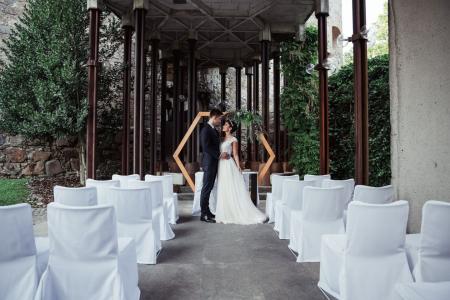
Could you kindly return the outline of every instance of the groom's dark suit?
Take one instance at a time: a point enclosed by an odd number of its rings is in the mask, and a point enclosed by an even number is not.
[[[217,174],[219,158],[220,158],[220,141],[219,132],[216,130],[208,123],[204,127],[201,132],[200,139],[201,146],[203,151],[202,166],[204,174],[203,177],[203,183],[200,200],[201,210],[201,216],[211,216],[212,214],[209,208],[209,200],[210,194],[214,186],[215,179]]]

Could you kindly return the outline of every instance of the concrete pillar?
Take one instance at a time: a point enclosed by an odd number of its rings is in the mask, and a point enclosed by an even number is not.
[[[450,48],[450,39],[448,39],[450,2],[446,0],[425,1],[419,0],[389,0],[389,73],[391,136],[391,156],[392,184],[396,191],[396,199],[404,199],[409,201],[408,233],[420,232],[423,205],[429,200],[433,199],[450,202],[450,98],[450,60],[447,55]]]
[[[149,170],[150,174],[156,174],[157,152],[157,116],[158,84],[158,74],[159,52],[159,37],[157,33],[155,33],[150,42],[151,44],[151,93],[150,104],[151,120],[150,143],[150,161]]]
[[[318,54],[319,90],[320,114],[320,152],[320,174],[324,175],[329,173],[329,134],[328,93],[328,69],[323,65],[328,56],[327,49],[327,28],[328,6],[328,0],[316,0],[316,17],[318,21]]]
[[[365,0],[353,0],[353,34],[352,39],[353,43],[354,63],[354,88],[355,110],[355,141],[356,145],[355,154],[355,183],[365,185],[369,184],[369,154],[368,137],[369,133],[368,126],[368,76],[367,53],[367,39],[361,33],[362,29],[366,24],[366,11]]]
[[[137,0],[135,0],[134,5],[135,31],[135,63],[134,94],[134,112],[133,153],[133,172],[140,175],[142,180],[144,176],[144,118],[145,96],[145,88],[146,76],[145,67],[146,63],[145,54],[145,19],[146,11],[145,2]]]
[[[131,83],[131,69],[132,35],[133,30],[131,16],[122,16],[122,26],[124,37],[124,49],[123,62],[124,66],[123,75],[123,84],[122,88],[123,92],[123,105],[122,128],[122,148],[121,167],[121,171],[122,175],[128,175],[130,170],[129,166],[130,138],[130,105]]]
[[[88,112],[87,123],[86,148],[87,178],[96,179],[96,144],[97,132],[96,128],[97,116],[97,93],[98,63],[99,34],[100,20],[100,16],[99,1],[88,1],[89,23],[89,46],[88,69]]]

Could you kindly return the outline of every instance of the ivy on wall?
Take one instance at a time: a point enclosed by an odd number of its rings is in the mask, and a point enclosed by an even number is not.
[[[282,120],[288,130],[290,145],[290,163],[299,174],[313,173],[318,173],[319,169],[319,135],[318,120],[319,116],[318,89],[318,79],[316,74],[309,75],[306,71],[307,64],[317,62],[317,29],[309,26],[306,30],[306,38],[304,42],[292,40],[281,44],[281,62],[285,83],[281,97],[281,112]]]
[[[389,184],[391,179],[390,156],[390,113],[389,80],[389,55],[381,55],[368,60],[369,96],[369,184],[375,186]],[[331,174],[337,179],[354,178],[354,160],[355,146],[353,86],[353,64],[344,65],[336,74],[329,77],[330,157]]]
[[[305,42],[292,41],[281,43],[281,60],[285,83],[281,99],[281,113],[283,122],[288,129],[289,139],[290,163],[300,175],[308,173],[319,174],[319,108],[317,71],[310,75],[306,71],[306,65],[317,62],[317,29],[310,27],[306,29],[306,38]],[[376,186],[389,184],[391,175],[390,164],[390,144],[389,69],[389,55],[381,55],[368,60],[369,94],[369,143],[370,151],[369,156],[370,184]],[[353,64],[344,65],[336,74],[329,77],[330,164],[332,177],[336,179],[354,178],[354,112],[353,89]]]

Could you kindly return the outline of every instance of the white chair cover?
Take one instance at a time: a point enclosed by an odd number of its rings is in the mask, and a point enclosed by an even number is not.
[[[107,188],[112,187],[120,187],[120,181],[118,180],[101,180],[87,179],[86,182],[86,187],[95,187],[97,191],[97,201],[99,205],[109,203],[108,199],[107,198],[108,193],[107,192]]]
[[[141,264],[156,264],[157,257],[161,249],[158,228],[159,230],[159,222],[153,219],[151,190],[145,187],[137,188],[119,188],[113,187],[109,188],[110,194],[109,198],[116,211],[118,225],[117,225],[119,237],[131,237],[135,240],[137,255],[137,262]]]
[[[291,229],[292,234],[298,242],[295,249],[298,253],[297,262],[316,262],[320,261],[320,247],[322,234],[339,234],[345,232],[343,216],[344,205],[343,187],[325,188],[321,188],[308,186],[303,188],[303,206],[302,211],[291,211],[291,219],[295,219],[296,222],[290,223],[296,226]]]
[[[384,299],[388,300],[395,299],[394,288],[396,283],[407,283],[412,282],[412,276],[408,266],[404,245],[407,220],[408,216],[408,203],[404,201],[398,201],[393,203],[381,205],[352,201],[349,206],[347,230],[346,235],[323,235],[321,250],[320,278],[318,286],[338,299],[349,300],[363,299],[372,300]]]
[[[200,171],[195,173],[195,188],[193,205],[192,210],[192,215],[195,216],[200,216],[201,214],[200,200],[201,192],[203,184],[203,172]],[[209,205],[210,211],[214,214],[215,214],[217,201],[217,181],[216,179],[213,190],[211,192],[209,200]]]
[[[411,267],[414,271],[413,274],[417,282],[429,282],[450,281],[450,203],[439,201],[431,200],[426,202],[423,208],[421,230],[421,235],[407,235],[406,242],[406,249],[408,254],[413,262]]]
[[[41,275],[47,264],[48,258],[48,243],[40,243],[42,247],[38,248],[33,234],[32,213],[30,204],[22,204],[6,206],[0,206],[0,299],[11,299],[30,300],[34,298],[40,275]]]
[[[128,181],[133,180],[140,180],[140,176],[139,174],[123,175],[114,174],[113,176],[112,174],[112,180],[116,180],[120,181],[120,187],[128,188]]]
[[[331,179],[331,178],[330,174],[322,175],[317,175],[305,174],[304,177],[304,181],[316,181],[316,187],[322,187],[322,181],[326,179]]]
[[[139,300],[140,292],[138,286],[138,276],[135,245],[131,238],[117,238],[116,219],[113,206],[73,207],[66,206],[56,203],[52,203],[47,206],[48,214],[48,225],[50,244],[50,254],[48,266],[40,281],[35,300],[53,300],[57,299],[72,300],[86,299],[105,300],[111,299],[126,300]]]
[[[128,188],[145,188],[150,189],[151,195],[151,200],[153,208],[152,212],[153,218],[157,224],[154,225],[155,231],[157,228],[159,232],[158,241],[158,249],[161,249],[161,240],[165,241],[172,239],[176,236],[175,235],[169,223],[169,219],[167,207],[164,205],[163,198],[163,183],[161,180],[145,181],[139,181],[136,180],[132,181],[128,181]]]
[[[167,210],[168,211],[169,221],[170,224],[176,224],[179,218],[178,209],[178,194],[173,192],[173,175],[164,175],[160,176],[150,175],[145,175],[145,181],[155,181],[162,180],[163,184],[163,200]]]
[[[378,204],[383,204],[390,203],[394,201],[394,189],[392,185],[385,186],[381,187],[376,187],[361,185],[356,185],[354,192],[353,201],[358,201],[367,203]]]
[[[54,201],[61,204],[71,206],[92,206],[97,205],[97,191],[95,187],[72,187],[54,186]]]
[[[275,203],[281,200],[282,196],[282,188],[284,180],[299,180],[299,175],[293,175],[285,176],[277,174],[271,174],[270,179],[272,187],[272,191],[269,193],[267,193],[266,199],[266,203],[265,212],[269,219],[268,223],[275,223]]]
[[[301,211],[303,204],[303,188],[306,186],[315,186],[315,181],[308,181],[288,180],[284,180],[282,187],[282,200],[275,203],[275,222],[274,229],[279,231],[279,239],[290,239],[290,221],[291,211]]]
[[[405,300],[446,300],[450,299],[450,281],[446,281],[442,282],[438,282],[428,283],[420,282],[405,284],[397,284],[395,289],[400,299]]]
[[[327,188],[335,187],[340,186],[344,187],[345,208],[346,210],[348,206],[348,205],[353,198],[353,195],[355,187],[355,183],[354,179],[340,180],[325,179],[323,180],[322,181],[322,187]]]

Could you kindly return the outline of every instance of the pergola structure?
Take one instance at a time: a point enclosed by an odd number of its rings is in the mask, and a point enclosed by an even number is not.
[[[300,38],[304,24],[314,11],[318,20],[319,40],[317,69],[319,73],[320,99],[320,171],[323,175],[329,172],[328,126],[328,96],[326,59],[328,55],[326,26],[328,13],[328,0],[137,0],[88,0],[90,45],[88,87],[89,111],[87,129],[87,160],[88,178],[95,178],[97,75],[99,39],[100,11],[104,5],[122,19],[124,39],[124,51],[123,102],[124,106],[123,125],[122,173],[127,175],[130,170],[128,155],[131,151],[129,140],[132,126],[133,137],[132,152],[132,171],[144,177],[144,151],[150,151],[150,173],[155,173],[157,164],[156,149],[157,141],[156,114],[165,114],[165,100],[160,104],[161,111],[157,111],[157,71],[161,63],[161,99],[166,99],[167,64],[171,61],[173,73],[173,127],[172,138],[177,144],[184,136],[180,100],[182,77],[180,63],[181,54],[185,54],[187,58],[188,94],[188,120],[193,120],[197,113],[197,70],[201,68],[220,68],[222,100],[225,100],[226,69],[233,66],[236,70],[236,108],[241,110],[241,69],[245,67],[247,86],[247,110],[258,110],[261,106],[264,126],[269,127],[269,59],[274,58],[274,138],[269,140],[274,146],[277,159],[281,156],[280,141],[280,76],[279,43],[296,35]],[[353,11],[354,33],[350,40],[354,42],[355,78],[356,161],[356,182],[366,185],[368,181],[367,56],[366,40],[360,32],[365,24],[365,0],[353,0]],[[152,124],[150,149],[144,149],[144,109],[149,106]],[[146,68],[146,50],[151,47],[151,81],[149,103],[145,102]],[[185,163],[197,161],[197,143],[195,139],[188,142]],[[134,64],[134,89],[133,126],[130,125],[131,68]],[[248,149],[249,158],[257,160],[257,144]],[[161,151],[167,152],[164,143],[169,137],[161,134]],[[131,55],[133,31],[134,35],[134,62]],[[261,95],[259,91],[259,70],[261,66]],[[165,118],[161,118],[161,128],[165,128]]]

